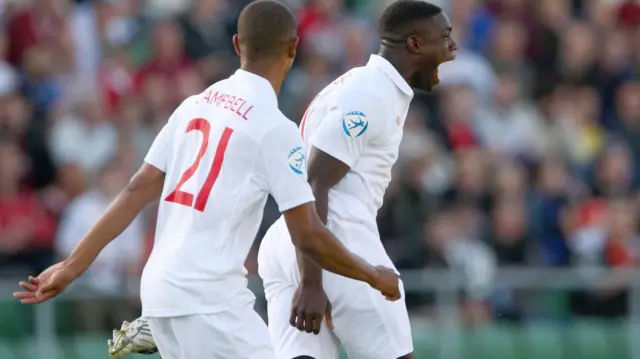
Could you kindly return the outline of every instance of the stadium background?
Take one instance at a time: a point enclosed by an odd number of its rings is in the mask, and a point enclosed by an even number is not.
[[[640,358],[640,307],[638,277],[634,270],[640,262],[639,208],[640,190],[640,0],[436,0],[449,14],[460,49],[457,60],[441,67],[442,84],[436,93],[415,95],[394,177],[378,219],[381,237],[405,279],[419,357],[448,359],[568,358],[611,359]],[[139,315],[138,279],[153,238],[154,208],[149,208],[101,257],[70,293],[53,304],[25,308],[10,297],[18,279],[36,273],[70,251],[140,163],[153,138],[180,100],[231,73],[239,64],[230,43],[238,12],[246,0],[0,0],[0,339],[0,358],[106,358],[106,341],[112,328]],[[331,80],[349,68],[366,63],[369,54],[377,49],[375,22],[386,0],[289,0],[300,20],[301,52],[280,96],[281,109],[296,122],[313,96]],[[279,214],[270,201],[260,235]],[[251,273],[256,273],[255,249],[246,264]]]

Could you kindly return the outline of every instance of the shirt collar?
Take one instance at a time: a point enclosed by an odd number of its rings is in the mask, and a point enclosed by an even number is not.
[[[396,69],[389,61],[382,57],[378,55],[372,54],[366,66],[379,69],[389,77],[395,84],[399,89],[407,95],[412,97],[414,94],[413,90],[406,81],[399,73]]]
[[[250,82],[253,90],[264,95],[264,99],[277,105],[278,101],[277,96],[270,82],[266,79],[256,74],[240,69],[235,72],[234,76],[244,81]]]

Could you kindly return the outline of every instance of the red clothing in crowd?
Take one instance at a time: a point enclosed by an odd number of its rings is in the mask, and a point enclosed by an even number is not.
[[[477,147],[478,143],[475,135],[473,131],[470,126],[466,123],[462,122],[455,122],[450,125],[448,131],[448,135],[451,145],[454,150],[461,150],[473,148]]]
[[[628,26],[635,27],[640,26],[640,3],[635,0],[628,0],[620,7],[618,13],[618,17],[621,23]]]
[[[635,267],[636,263],[636,257],[630,247],[619,241],[611,241],[607,246],[605,253],[606,261],[609,266],[614,267]]]
[[[8,62],[14,65],[22,64],[24,52],[28,49],[34,46],[43,44],[45,45],[58,43],[57,35],[61,34],[66,24],[64,18],[55,16],[49,16],[38,19],[33,9],[29,9],[16,14],[8,21],[7,28],[7,40],[8,38],[7,58]]]
[[[43,249],[52,247],[53,242],[57,227],[56,221],[36,195],[29,192],[21,192],[21,193],[0,198],[0,233],[9,230],[13,224],[23,225],[27,220],[33,228],[33,233],[28,245],[23,246],[32,249]]]

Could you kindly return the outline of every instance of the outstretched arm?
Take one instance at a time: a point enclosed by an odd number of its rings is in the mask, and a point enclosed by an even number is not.
[[[22,303],[29,304],[39,303],[57,296],[74,280],[87,270],[105,246],[124,231],[127,227],[147,204],[157,198],[161,194],[164,182],[165,173],[151,165],[145,163],[133,177],[125,188],[116,198],[102,216],[75,248],[67,259],[50,267],[37,277],[29,277],[29,283],[20,281],[20,285],[25,291],[14,293],[14,297],[19,298]]]
[[[107,210],[76,247],[64,262],[74,273],[81,274],[88,268],[105,246],[118,236],[127,228],[146,205],[159,197],[163,188],[165,173],[151,165],[145,163],[132,178],[129,183],[121,192],[111,204]]]

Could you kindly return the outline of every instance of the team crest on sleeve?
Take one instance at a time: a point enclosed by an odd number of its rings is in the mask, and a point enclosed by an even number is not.
[[[344,115],[343,120],[343,129],[346,135],[350,137],[358,137],[362,135],[366,131],[368,127],[368,120],[365,114],[361,112],[357,111],[352,111]]]
[[[301,146],[298,146],[291,150],[288,157],[288,161],[290,169],[295,173],[300,174],[304,174],[306,167],[306,159],[305,152]]]

